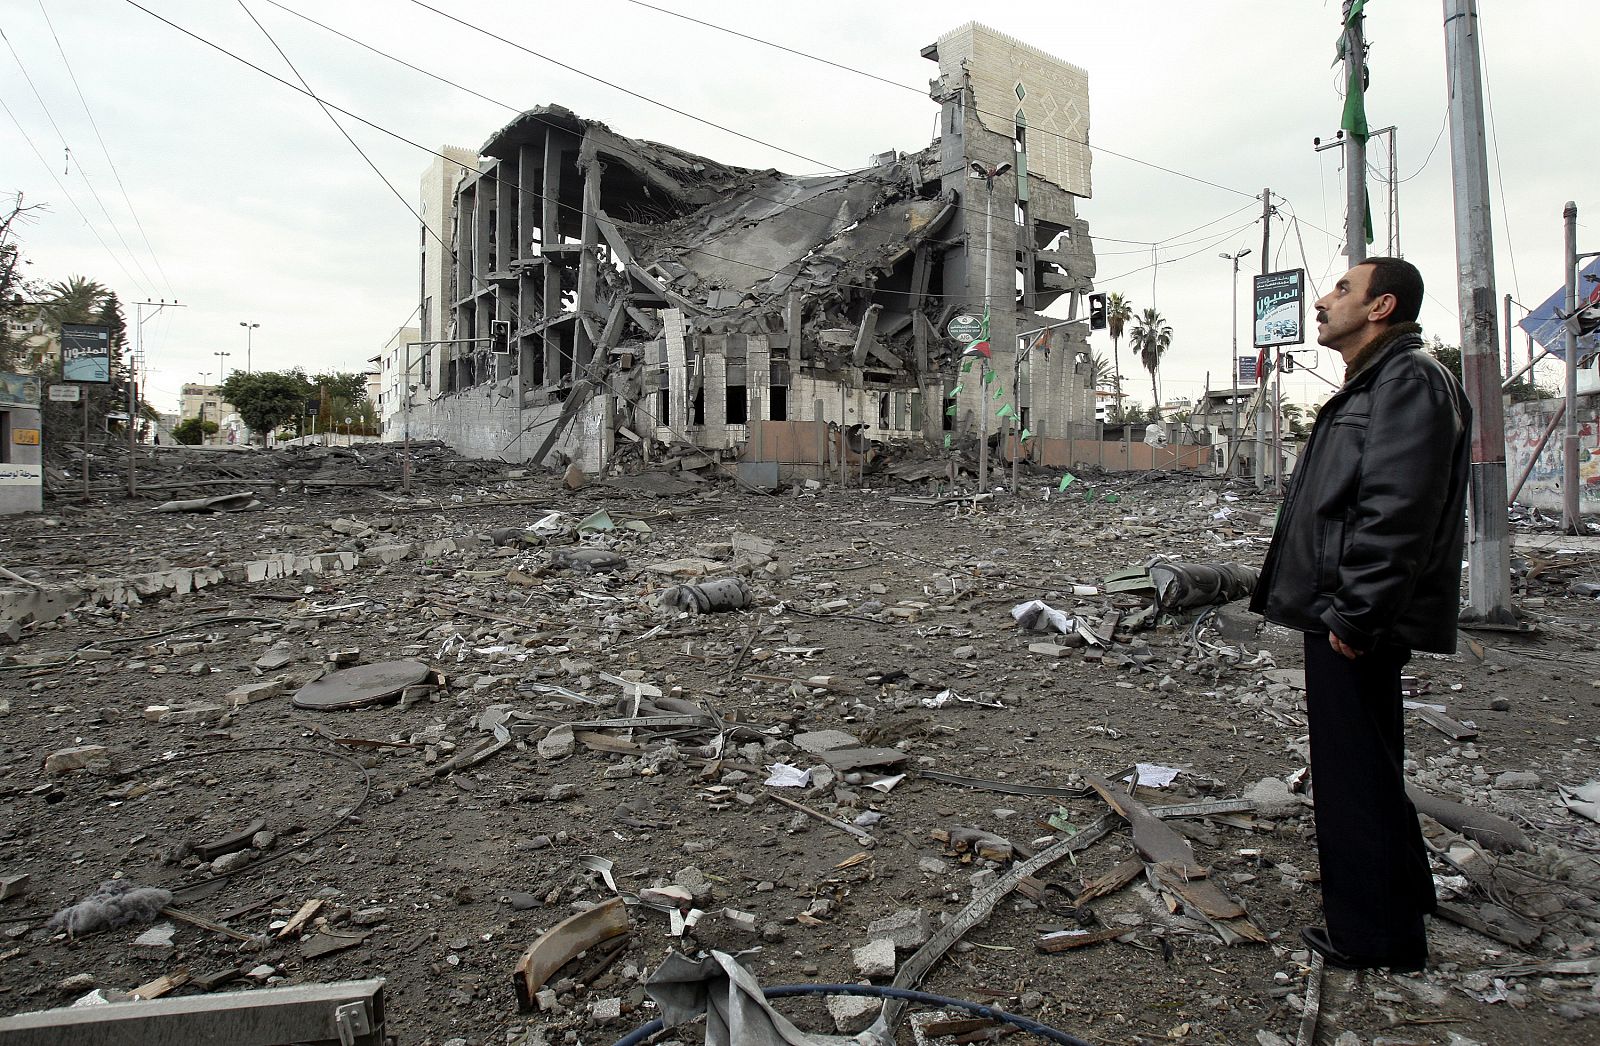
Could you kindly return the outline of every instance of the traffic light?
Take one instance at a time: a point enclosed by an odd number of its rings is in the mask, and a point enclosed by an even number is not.
[[[1094,293],[1089,295],[1088,302],[1089,322],[1091,330],[1102,330],[1107,328],[1107,295],[1103,293]]]
[[[510,348],[511,323],[507,320],[490,320],[490,342],[491,352],[498,354],[509,354]]]

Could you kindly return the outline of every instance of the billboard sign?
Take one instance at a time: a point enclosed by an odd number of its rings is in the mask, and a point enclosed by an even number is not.
[[[1577,312],[1573,320],[1580,363],[1600,351],[1600,257],[1589,261],[1577,274]],[[1565,287],[1557,289],[1517,324],[1540,345],[1558,359],[1564,359],[1568,325]]]
[[[1257,366],[1259,359],[1255,356],[1241,356],[1236,359],[1237,369],[1236,383],[1238,387],[1253,386],[1258,382]]]
[[[107,325],[83,324],[61,324],[62,380],[71,382],[106,383],[110,381],[111,360],[110,329]]]
[[[40,407],[42,391],[40,379],[33,375],[9,372],[0,372],[0,405],[36,408]]]
[[[1305,275],[1303,268],[1259,275],[1253,278],[1252,313],[1253,345],[1258,348],[1304,343]]]

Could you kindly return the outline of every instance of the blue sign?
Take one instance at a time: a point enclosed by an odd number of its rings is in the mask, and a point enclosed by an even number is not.
[[[61,324],[62,380],[70,382],[109,383],[111,364],[110,328],[104,325],[82,324]]]
[[[1517,324],[1555,358],[1565,360],[1566,328],[1564,318],[1566,311],[1566,289],[1561,287]],[[1580,270],[1577,287],[1579,319],[1589,331],[1579,337],[1577,343],[1580,360],[1600,352],[1600,281],[1600,261],[1597,257]]]

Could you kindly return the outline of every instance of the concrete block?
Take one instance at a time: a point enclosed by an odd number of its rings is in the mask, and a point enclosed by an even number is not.
[[[880,1000],[866,997],[850,996],[830,996],[827,1000],[827,1008],[838,1032],[845,1035],[856,1035],[870,1027],[877,1016],[881,1005]]]
[[[45,758],[44,767],[45,773],[60,773],[83,769],[93,762],[109,759],[108,748],[100,745],[86,745],[58,750],[50,753]]]
[[[543,738],[537,742],[537,754],[544,759],[560,759],[573,755],[576,743],[571,726],[561,725],[554,728]]]
[[[894,942],[886,937],[870,941],[867,945],[852,950],[852,958],[856,971],[860,976],[871,979],[893,978],[896,966],[896,951]]]
[[[389,564],[402,561],[410,557],[412,553],[412,546],[409,542],[401,544],[380,546],[368,549],[364,554],[365,558],[371,559],[381,564]]]
[[[282,695],[286,688],[284,679],[272,679],[252,684],[245,684],[235,688],[226,695],[230,707],[237,708]]]
[[[918,909],[907,909],[870,923],[868,934],[871,939],[890,939],[898,951],[909,951],[920,947],[930,939],[934,931],[933,918],[929,911]]]

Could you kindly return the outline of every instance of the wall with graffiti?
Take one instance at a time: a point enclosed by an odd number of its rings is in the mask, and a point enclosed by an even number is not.
[[[1541,400],[1508,406],[1505,418],[1506,453],[1508,484],[1513,489],[1534,456],[1534,452],[1561,405],[1560,400]],[[1596,397],[1579,396],[1577,412],[1579,440],[1578,471],[1580,487],[1580,512],[1600,514],[1600,401]],[[1562,507],[1563,447],[1565,419],[1557,423],[1516,499],[1517,503],[1559,513]]]

